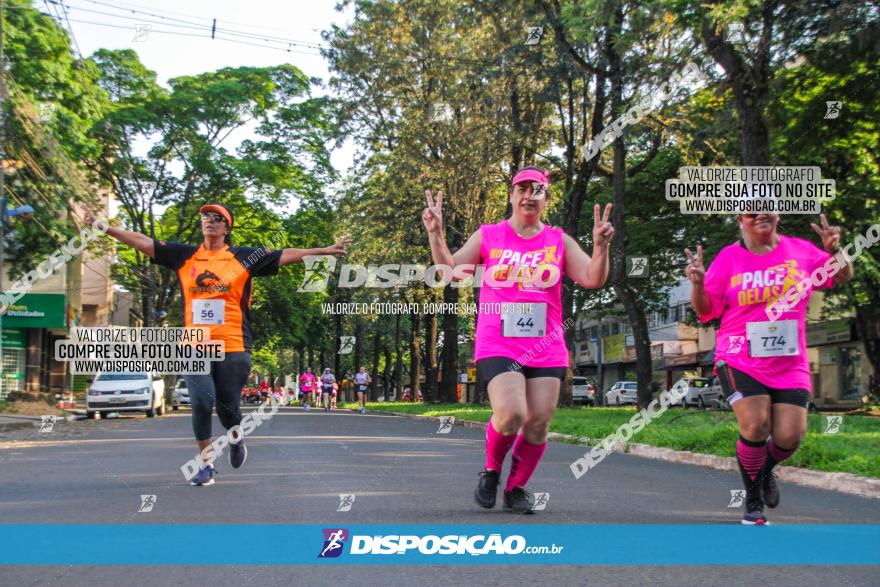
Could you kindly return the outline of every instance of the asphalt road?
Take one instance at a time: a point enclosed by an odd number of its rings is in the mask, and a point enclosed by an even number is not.
[[[739,524],[740,508],[728,508],[730,491],[741,487],[737,474],[614,454],[580,479],[574,479],[568,465],[585,451],[583,447],[551,443],[529,489],[550,494],[547,509],[533,516],[516,516],[500,510],[480,510],[471,498],[483,460],[483,431],[455,426],[449,435],[437,434],[437,423],[379,414],[331,413],[284,408],[247,438],[249,456],[244,468],[233,470],[224,456],[218,465],[217,483],[210,487],[191,487],[184,480],[179,467],[195,454],[188,411],[173,412],[161,418],[126,417],[96,421],[57,422],[52,432],[38,432],[36,427],[0,432],[0,510],[2,523],[43,524],[347,524]],[[206,549],[206,566],[158,566],[158,570],[129,566],[49,565],[36,567],[0,565],[0,585],[115,585],[137,574],[138,585],[313,585],[320,581],[336,585],[599,585],[725,585],[761,582],[771,585],[876,585],[878,567],[858,566],[540,566],[329,566],[228,565],[223,558],[223,548],[241,548],[232,538],[226,547]],[[879,501],[838,493],[782,484],[782,505],[767,513],[774,524],[880,523]],[[299,544],[247,545],[265,550],[267,563],[275,549],[299,548]],[[339,494],[355,494],[352,511],[338,512]],[[138,514],[143,494],[156,495],[154,511]],[[731,549],[737,546],[692,544],[681,548]],[[223,429],[215,418],[214,433]]]

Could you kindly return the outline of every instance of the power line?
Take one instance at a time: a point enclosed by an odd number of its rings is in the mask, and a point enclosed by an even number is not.
[[[124,8],[96,0],[82,0],[96,5],[109,7],[114,10],[149,16],[161,19],[166,22],[153,24],[163,24],[167,26],[176,26],[184,28],[194,28],[211,31],[214,27],[212,22],[201,23],[172,17],[164,16],[156,11],[137,10],[132,8]],[[299,46],[317,50],[321,48],[320,44],[281,37],[243,31],[222,27],[216,27],[216,31],[233,36],[239,36],[256,40],[260,40],[292,46]],[[76,6],[66,5],[72,9],[119,18],[144,22],[143,18],[138,18],[96,10],[91,10]],[[64,5],[63,0],[46,0],[50,2]],[[205,17],[193,16],[193,18],[211,20]],[[180,23],[191,26],[185,27],[173,23]]]
[[[131,3],[120,2],[112,4],[95,0],[83,0],[91,3],[111,7],[120,10],[129,10],[136,13],[138,9],[146,9],[160,14],[182,16],[190,18],[204,18],[204,17],[187,13],[178,12],[167,10],[159,10]],[[233,21],[228,21],[230,24],[245,27],[267,30],[284,31],[285,29],[278,27],[270,27],[262,26],[250,23],[244,23]],[[318,44],[309,43],[304,41],[301,43],[311,44],[317,46],[321,46]]]
[[[238,44],[262,48],[273,49],[273,50],[312,56],[320,56],[316,53],[312,53],[263,44],[253,43],[217,36],[215,36],[214,40],[220,40]],[[76,19],[69,19],[73,22],[88,24],[121,30],[130,30],[132,28],[108,23],[91,21]],[[195,38],[212,40],[206,36],[176,31],[167,31],[150,29],[149,33],[165,34]]]
[[[63,10],[64,17],[67,23],[67,27],[69,31],[75,47],[80,60],[84,59],[82,53],[69,19],[67,9],[64,4],[59,2],[62,12]]]

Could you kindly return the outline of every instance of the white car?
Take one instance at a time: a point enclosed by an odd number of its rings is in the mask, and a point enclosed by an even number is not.
[[[716,403],[723,399],[723,393],[721,392],[720,385],[716,387],[711,385],[709,379],[700,377],[696,378],[688,378],[680,378],[670,389],[670,392],[681,396],[680,403],[681,407],[696,406],[703,408]]]
[[[591,406],[594,405],[595,393],[595,388],[586,377],[582,377],[574,376],[572,382],[572,401],[575,403],[583,403]]]
[[[165,388],[163,378],[157,375],[146,373],[99,373],[90,384],[86,397],[86,406],[87,416],[93,420],[97,414],[113,412],[145,412],[148,417],[165,414]]]
[[[191,405],[189,393],[185,380],[182,378],[178,380],[172,393],[172,406],[173,410],[178,410],[181,405]]]
[[[620,381],[613,385],[606,394],[606,405],[612,405],[637,404],[637,386],[636,382]]]

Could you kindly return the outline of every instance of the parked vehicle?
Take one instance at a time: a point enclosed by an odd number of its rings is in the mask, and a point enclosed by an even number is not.
[[[595,397],[595,388],[586,377],[582,377],[574,376],[572,382],[572,402],[584,404],[591,406],[594,405]]]
[[[112,412],[134,412],[143,411],[149,417],[165,414],[165,387],[163,378],[157,374],[143,373],[99,373],[91,383],[86,395],[86,411],[89,418],[94,419],[97,415]]]
[[[181,378],[178,380],[172,393],[172,406],[173,410],[178,410],[181,405],[191,405],[188,389],[185,380]]]
[[[719,378],[716,376],[711,377],[709,387],[702,391],[698,400],[698,406],[702,407],[710,407],[729,408],[728,404],[726,403]],[[700,402],[702,399],[702,405]]]
[[[636,382],[625,381],[621,381],[614,384],[606,393],[606,405],[613,405],[618,406],[628,404],[637,404],[637,386]]]
[[[670,393],[674,391],[677,395],[682,394],[680,402],[681,407],[698,406],[702,409],[715,404],[723,399],[723,395],[720,385],[713,386],[709,379],[700,377],[696,378],[687,377],[679,379],[670,389]]]

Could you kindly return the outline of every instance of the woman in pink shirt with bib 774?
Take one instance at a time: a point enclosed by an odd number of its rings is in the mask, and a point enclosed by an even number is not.
[[[719,317],[722,323],[716,334],[716,370],[726,399],[737,417],[740,435],[736,447],[737,459],[746,492],[742,525],[762,525],[767,523],[763,506],[775,508],[780,501],[773,468],[795,452],[806,431],[807,411],[812,390],[806,342],[806,315],[811,289],[841,284],[852,277],[852,265],[833,256],[839,249],[840,229],[829,225],[823,213],[820,226],[812,224],[813,229],[820,235],[824,250],[805,240],[782,235],[777,232],[779,214],[743,214],[736,216],[742,239],[720,250],[707,271],[703,266],[702,247],[698,247],[696,256],[686,249],[689,260],[687,275],[692,284],[692,306],[703,323]],[[792,297],[792,290],[797,290],[798,296]]]

